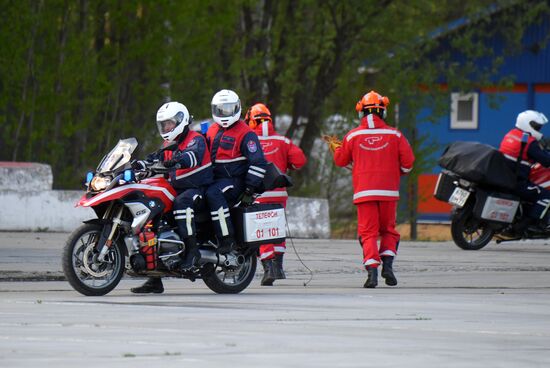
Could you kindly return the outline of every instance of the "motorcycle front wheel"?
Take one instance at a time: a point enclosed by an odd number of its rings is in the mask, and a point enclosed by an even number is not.
[[[224,266],[218,266],[216,267],[212,264],[208,264],[204,266],[203,279],[204,283],[213,291],[219,294],[234,294],[239,293],[247,287],[252,281],[254,277],[257,265],[256,255],[254,253],[245,256],[245,260],[242,265],[235,268],[228,268]]]
[[[118,284],[123,276],[125,257],[124,253],[115,241],[107,253],[106,261],[99,261],[96,246],[102,231],[102,226],[95,224],[84,224],[75,230],[70,236],[65,246],[62,258],[63,271],[68,281],[73,288],[80,293],[87,296],[101,296],[106,294],[113,290]]]
[[[493,239],[494,231],[488,227],[485,224],[474,217],[470,207],[468,207],[458,211],[453,217],[451,224],[451,233],[454,243],[460,248],[464,250],[478,250],[484,247]]]

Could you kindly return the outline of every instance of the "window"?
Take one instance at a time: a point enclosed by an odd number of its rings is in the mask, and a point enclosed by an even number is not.
[[[451,118],[450,129],[478,129],[478,93],[460,94],[462,93],[451,93]]]

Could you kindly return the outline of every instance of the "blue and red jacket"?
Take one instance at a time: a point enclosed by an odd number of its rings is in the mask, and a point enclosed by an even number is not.
[[[148,160],[158,159],[164,162],[170,160],[175,160],[176,164],[169,174],[169,180],[172,186],[177,190],[181,190],[209,185],[213,182],[213,174],[211,158],[204,136],[195,131],[189,130],[187,134],[184,133],[177,137],[178,148],[173,151],[164,151],[163,157],[153,154],[148,156]],[[165,142],[164,146],[169,144]]]
[[[259,188],[263,180],[267,164],[259,141],[257,136],[244,121],[240,120],[224,130],[219,124],[212,124],[208,130],[206,135],[214,168],[214,179],[227,178],[233,178],[244,180],[246,187],[253,189]]]
[[[534,137],[529,134],[524,132],[517,128],[514,128],[506,134],[500,144],[499,151],[503,153],[505,157],[511,161],[515,169],[516,162],[521,150],[522,140],[525,140],[525,144],[520,162],[518,175],[520,179],[524,181],[528,180],[531,169],[536,163],[540,163],[543,167],[550,167],[550,153],[542,148]]]

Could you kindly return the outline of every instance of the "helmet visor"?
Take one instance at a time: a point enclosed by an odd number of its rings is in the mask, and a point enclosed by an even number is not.
[[[238,113],[240,109],[240,102],[233,102],[235,103],[230,103],[212,104],[212,115],[215,116],[223,118],[230,117],[231,117]]]
[[[535,131],[540,131],[543,125],[538,123],[539,122],[532,121],[531,120],[530,125]]]
[[[174,119],[168,119],[170,120],[158,121],[156,122],[159,132],[161,135],[166,134],[172,131],[178,125]]]

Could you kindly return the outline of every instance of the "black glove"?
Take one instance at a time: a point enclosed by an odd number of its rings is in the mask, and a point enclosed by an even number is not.
[[[241,198],[241,203],[247,206],[251,205],[254,201],[255,200],[254,195],[254,190],[250,188],[247,187],[244,192]]]
[[[177,163],[177,161],[172,159],[170,160],[164,161],[163,164],[166,168],[170,168],[174,167]]]
[[[137,170],[146,170],[147,168],[147,162],[142,160],[135,160],[131,162],[131,165],[132,169]]]

